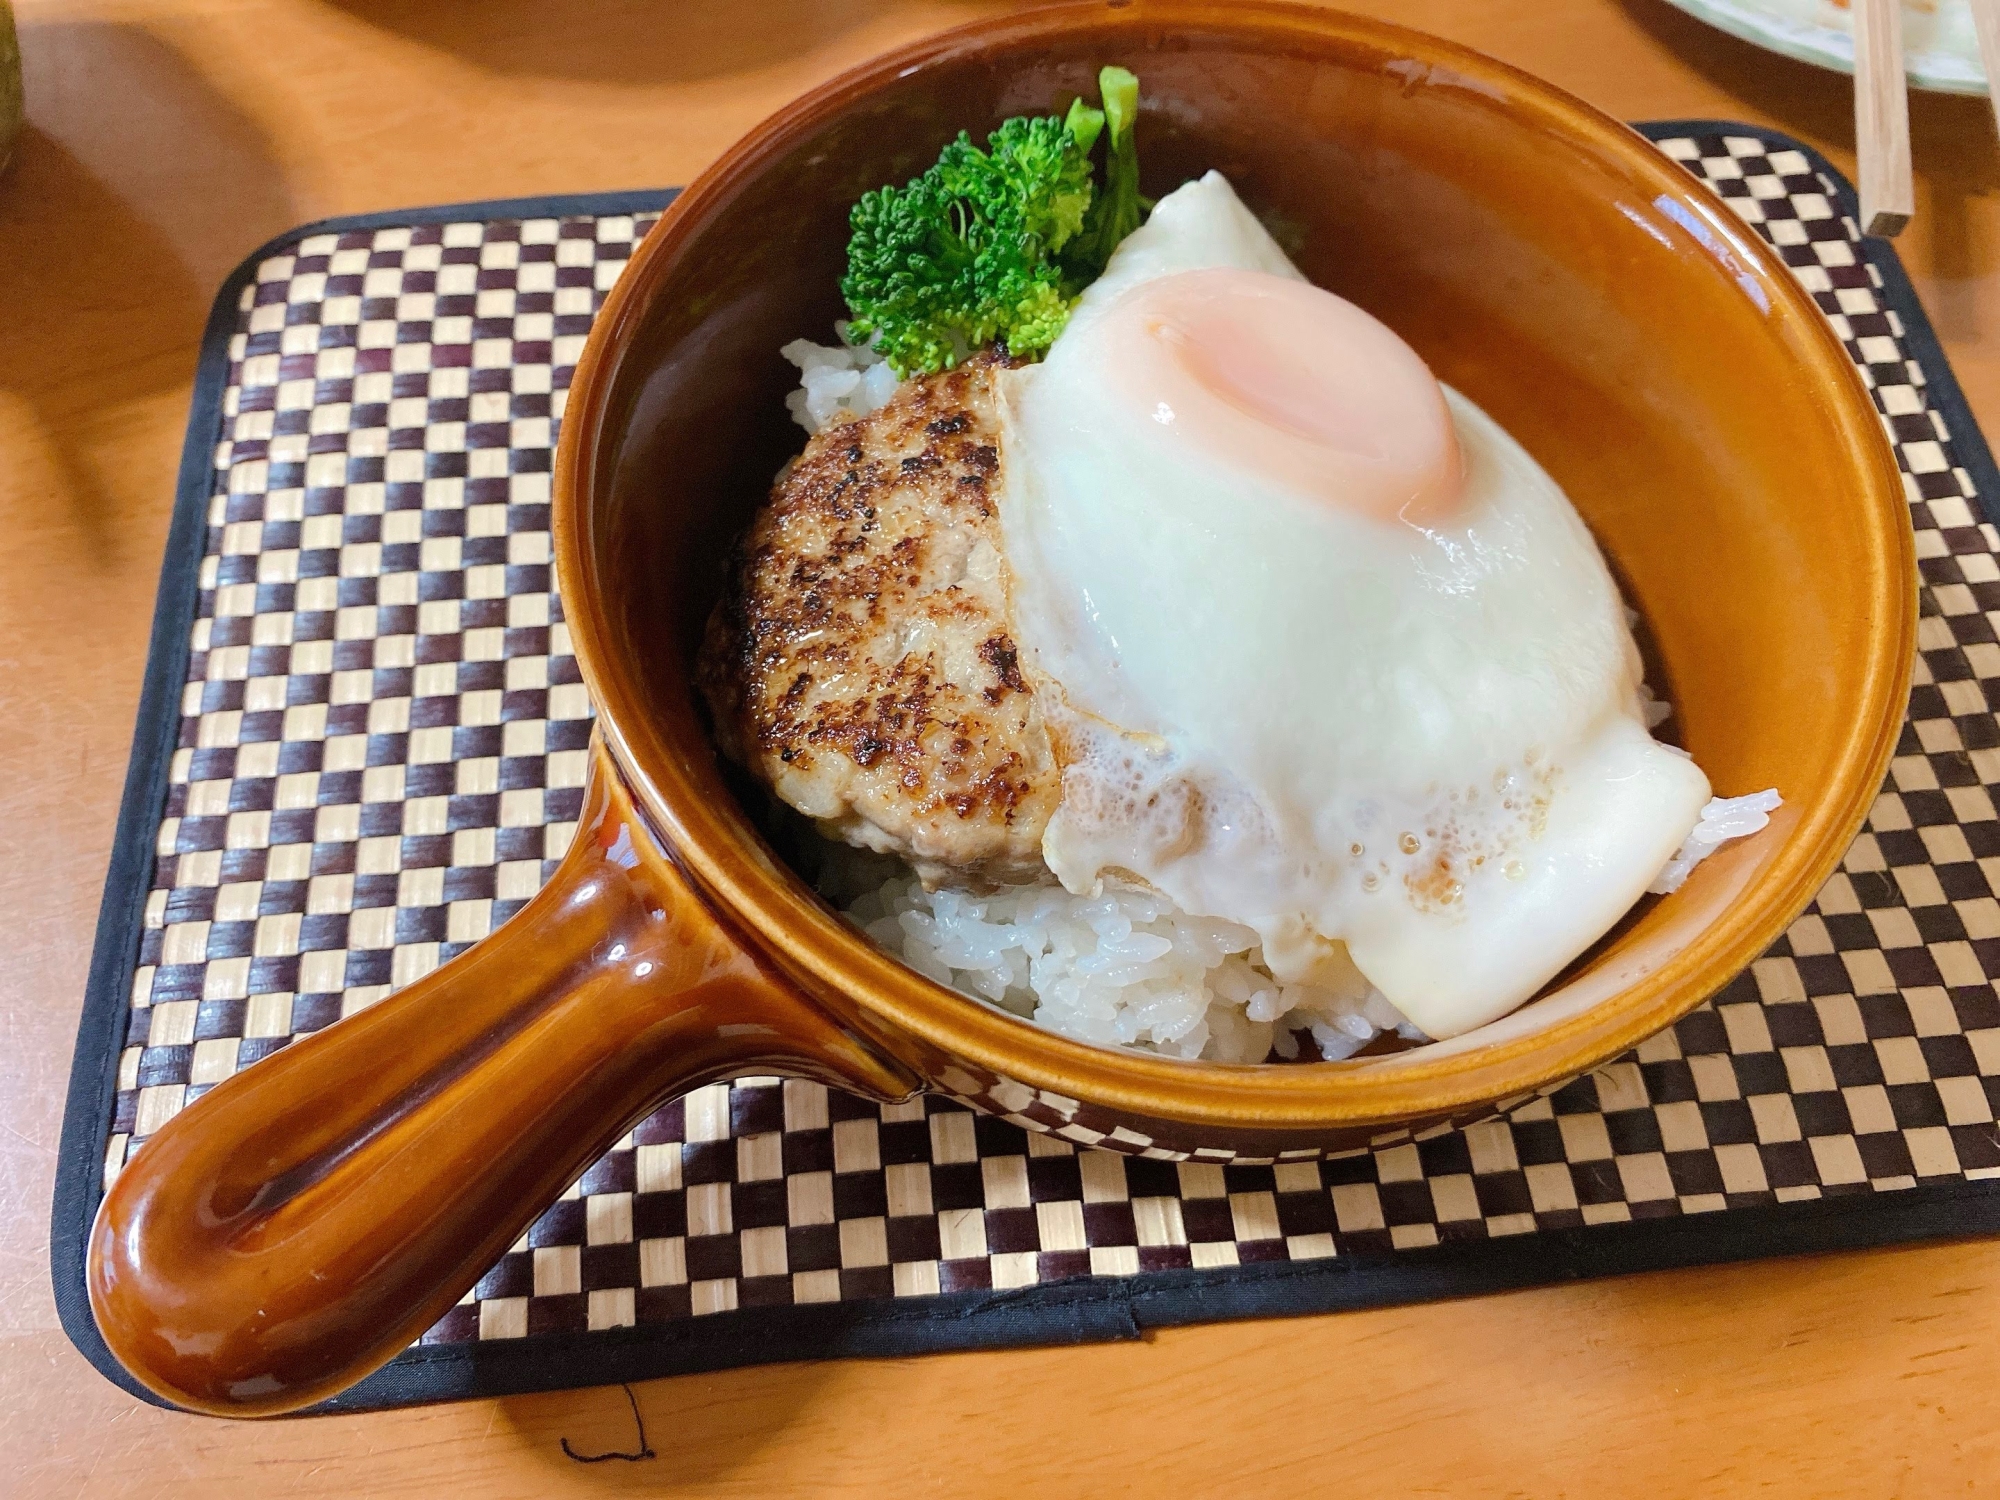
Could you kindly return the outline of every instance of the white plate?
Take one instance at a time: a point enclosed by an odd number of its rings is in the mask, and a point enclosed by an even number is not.
[[[1854,65],[1851,10],[1830,0],[1667,0],[1682,11],[1752,43],[1793,58],[1850,73]],[[1907,77],[1911,87],[1949,93],[1986,94],[1989,88],[1980,59],[1968,0],[1903,0],[1904,42]]]

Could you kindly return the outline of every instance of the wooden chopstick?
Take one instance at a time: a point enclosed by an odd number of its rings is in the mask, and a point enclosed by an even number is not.
[[[2000,0],[1970,0],[1981,59],[1988,82],[1989,99],[1996,113],[1996,122],[2000,124]]]
[[[1902,231],[1915,209],[1910,149],[1908,111],[1901,31],[1900,0],[1853,0],[1855,59],[1855,111],[1862,233],[1890,237]]]

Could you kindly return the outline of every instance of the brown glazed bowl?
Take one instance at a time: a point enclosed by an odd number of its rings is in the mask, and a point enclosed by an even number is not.
[[[592,792],[571,853],[531,906],[455,963],[216,1088],[157,1133],[114,1182],[92,1235],[89,1291],[108,1346],[153,1391],[204,1412],[272,1414],[325,1398],[390,1358],[442,1314],[585,1166],[667,1096],[736,1073],[802,1073],[885,1100],[933,1088],[1090,1147],[1221,1160],[1309,1157],[1483,1114],[1594,1066],[1676,1020],[1748,964],[1812,898],[1870,807],[1900,726],[1913,650],[1916,576],[1902,487],[1870,397],[1825,320],[1772,253],[1705,189],[1627,128],[1529,76],[1435,38],[1330,12],[1277,5],[1113,0],[1018,13],[928,39],[831,81],[760,126],[691,185],[639,249],[600,314],[570,391],[554,484],[558,588],[600,723]],[[1012,113],[1059,111],[1113,61],[1142,77],[1145,190],[1156,195],[1213,166],[1287,236],[1309,277],[1374,311],[1528,446],[1571,494],[1649,620],[1687,744],[1724,793],[1779,787],[1786,803],[1767,831],[1717,854],[1523,1010],[1465,1036],[1393,1055],[1292,1066],[1211,1065],[1077,1043],[940,988],[868,943],[777,859],[727,787],[691,684],[691,660],[725,552],[798,439],[781,402],[794,377],[778,346],[830,328],[851,203],[866,189],[915,175],[961,127],[981,135]]]

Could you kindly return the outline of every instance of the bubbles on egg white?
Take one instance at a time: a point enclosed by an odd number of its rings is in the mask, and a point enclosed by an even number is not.
[[[1191,912],[1215,911],[1238,902],[1244,889],[1321,891],[1326,904],[1300,913],[1298,925],[1305,934],[1335,931],[1346,901],[1391,896],[1420,913],[1451,913],[1466,897],[1467,881],[1491,864],[1512,882],[1526,878],[1522,857],[1535,841],[1555,768],[1499,767],[1489,776],[1490,793],[1479,783],[1429,787],[1420,803],[1394,808],[1379,796],[1331,802],[1318,815],[1324,854],[1301,859],[1298,847],[1282,838],[1252,792],[1153,736],[1135,735],[1070,708],[1060,688],[1052,684],[1043,707],[1063,770],[1064,797],[1044,845],[1052,870],[1074,891],[1089,892],[1105,871],[1143,872]],[[1204,884],[1203,876],[1214,869],[1229,872],[1229,890]],[[1373,842],[1368,831],[1396,830]]]

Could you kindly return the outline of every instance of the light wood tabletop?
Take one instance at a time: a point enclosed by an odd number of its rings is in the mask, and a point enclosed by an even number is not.
[[[636,1386],[656,1461],[577,1466],[561,1452],[628,1446],[632,1416],[618,1388],[262,1425],[184,1417],[139,1404],[92,1371],[57,1327],[45,1241],[62,1100],[136,701],[201,322],[218,282],[257,243],[308,218],[416,204],[683,183],[755,120],[832,72],[901,40],[981,13],[978,4],[903,0],[18,0],[29,126],[0,194],[0,517],[0,908],[16,913],[0,980],[0,1494],[35,1496],[732,1494],[1259,1494],[1287,1490],[1365,1495],[1980,1494],[2000,1485],[2000,1244],[1937,1246],[1636,1277],[1413,1308],[1178,1330],[1130,1345],[751,1369]],[[1778,126],[1853,168],[1849,83],[1709,31],[1657,0],[1355,0],[1355,6],[1453,37],[1534,71],[1627,119],[1722,116]],[[1899,246],[1977,414],[2000,431],[2000,149],[1983,99],[1912,98],[1917,213]]]

